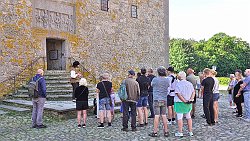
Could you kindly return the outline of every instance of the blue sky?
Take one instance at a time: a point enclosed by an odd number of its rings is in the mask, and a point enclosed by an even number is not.
[[[250,43],[250,0],[169,0],[170,6],[170,38],[182,38],[189,39],[191,38],[197,40],[205,39],[207,40],[215,34],[221,32],[223,32],[231,36],[236,36],[241,38],[249,43]]]

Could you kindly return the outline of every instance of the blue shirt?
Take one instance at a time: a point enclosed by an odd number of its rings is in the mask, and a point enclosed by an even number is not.
[[[46,83],[44,77],[43,78],[40,74],[36,74],[32,79],[35,81],[39,79],[41,77],[42,77],[38,82],[38,89],[39,97],[46,98]]]
[[[153,88],[153,100],[163,100],[167,101],[168,89],[170,82],[167,78],[163,77],[156,77],[152,80],[151,84]]]
[[[243,80],[244,81],[242,82],[247,84],[243,90],[245,92],[246,91],[250,91],[250,76],[248,76]]]

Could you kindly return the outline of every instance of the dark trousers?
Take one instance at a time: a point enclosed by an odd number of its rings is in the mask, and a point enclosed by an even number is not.
[[[130,116],[129,113],[129,106],[131,109],[131,125],[132,129],[136,128],[136,103],[132,102],[124,101],[123,103],[122,101],[123,109],[123,128],[128,128],[128,124],[129,116]]]
[[[236,103],[238,114],[238,115],[242,115],[242,107],[241,103]]]
[[[215,123],[214,119],[214,115],[213,102],[213,93],[209,94],[204,93],[203,100],[203,108],[208,125],[209,124]]]
[[[77,83],[71,83],[72,87],[73,87],[72,98],[73,99],[75,99],[75,89],[79,86],[79,82],[75,82]]]
[[[148,98],[148,102],[151,114],[151,117],[154,117],[155,116],[154,113],[153,98],[153,92],[149,92]]]

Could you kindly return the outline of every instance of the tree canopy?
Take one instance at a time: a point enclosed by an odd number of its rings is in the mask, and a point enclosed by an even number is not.
[[[240,38],[234,36],[230,36],[224,33],[219,33],[207,40],[203,40],[197,41],[190,39],[188,40],[184,39],[174,38],[170,40],[170,65],[174,67],[178,71],[185,70],[189,67],[192,67],[196,72],[201,71],[205,68],[211,68],[212,66],[216,66],[218,74],[218,76],[228,76],[228,74],[233,73],[235,69],[245,70],[246,68],[250,68],[250,47],[248,43]]]

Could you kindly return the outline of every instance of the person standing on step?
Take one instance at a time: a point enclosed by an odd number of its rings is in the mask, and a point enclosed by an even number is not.
[[[168,124],[174,124],[176,123],[175,118],[174,105],[175,89],[176,83],[177,83],[175,74],[174,73],[174,68],[172,67],[170,67],[167,69],[168,75],[166,78],[169,80],[170,84],[169,82],[169,92],[167,98],[168,115]]]
[[[170,82],[169,79],[166,79],[166,71],[165,67],[160,67],[157,69],[158,75],[158,76],[153,79],[151,83],[152,88],[153,86],[153,91],[154,109],[155,116],[154,119],[154,127],[153,132],[149,134],[149,136],[154,137],[158,137],[158,129],[160,117],[161,115],[163,122],[164,129],[163,127],[164,136],[167,137],[169,136],[168,126],[167,122],[167,118],[166,113],[167,103],[168,87],[170,86]]]
[[[77,113],[78,127],[79,128],[83,127],[84,128],[86,127],[87,111],[87,109],[89,109],[88,103],[88,99],[89,91],[87,86],[87,82],[85,78],[81,78],[79,82],[79,88],[78,86],[75,90],[76,106]],[[83,124],[81,124],[81,120],[83,119]]]
[[[134,78],[135,76],[135,72],[133,70],[129,70],[131,71],[128,71],[128,78],[122,81],[124,82],[121,83],[125,83],[126,87],[127,96],[128,96],[126,100],[124,101],[122,101],[123,117],[122,124],[123,128],[120,130],[127,132],[128,130],[128,122],[129,118],[131,115],[131,122],[132,132],[137,131],[136,124],[136,103],[138,100],[140,96],[140,90],[139,85],[137,81],[136,82]],[[131,114],[130,116],[129,114],[129,109],[131,110]]]
[[[70,77],[70,82],[73,88],[72,94],[72,98],[73,102],[77,101],[75,99],[75,90],[79,85],[79,81],[82,76],[80,72],[79,65],[81,64],[77,61],[75,61],[72,66],[70,74],[71,79]]]
[[[112,88],[112,82],[109,81],[110,77],[111,76],[107,73],[103,73],[105,74],[102,74],[102,81],[97,84],[97,98],[99,98],[99,109],[100,125],[99,124],[98,128],[104,128],[104,124],[105,110],[106,110],[108,121],[108,126],[111,126],[111,119],[112,121],[111,112],[111,98],[110,96]]]
[[[147,70],[144,68],[142,68],[141,71],[141,76],[140,76],[135,80],[139,83],[140,91],[140,97],[137,104],[138,113],[139,121],[139,125],[137,126],[142,127],[145,125],[146,127],[148,123],[148,112],[147,108],[148,98],[149,92],[148,92],[150,85],[150,80],[146,75]]]
[[[37,98],[33,98],[32,101],[33,105],[32,116],[32,128],[46,128],[47,126],[43,124],[43,119],[42,121],[43,115],[44,106],[46,99],[46,84],[45,80],[43,76],[44,75],[44,71],[42,69],[38,69],[37,72],[37,74],[32,78],[33,80],[38,82],[38,93],[39,97]]]
[[[192,68],[188,68],[187,71],[187,73],[188,77],[187,75],[186,80],[192,83],[194,88],[195,89],[196,89],[197,82],[197,78],[194,74],[194,70]],[[196,91],[195,91],[194,102],[193,100],[192,106],[191,117],[194,118],[195,116],[195,112],[196,98]]]
[[[148,91],[149,92],[148,101],[149,106],[151,115],[147,118],[154,118],[154,114],[153,99],[153,87],[150,85],[150,87]],[[153,69],[151,68],[149,69],[148,70],[148,76],[147,76],[150,80],[150,84],[152,82],[153,78],[155,78],[155,75],[153,75]]]
[[[206,78],[202,81],[201,86],[202,84],[203,98],[203,108],[205,115],[207,124],[205,125],[211,126],[215,124],[214,117],[213,100],[213,88],[215,83],[213,77],[212,79],[212,74],[210,69],[209,68],[205,68],[203,71],[204,77]]]

